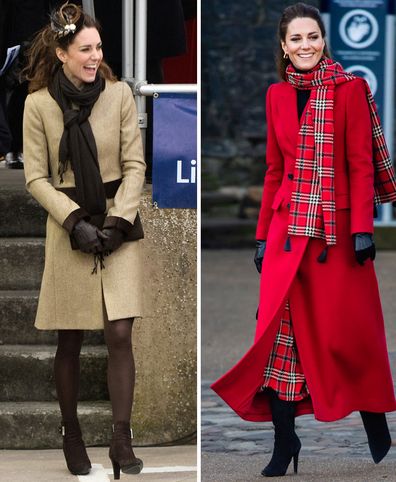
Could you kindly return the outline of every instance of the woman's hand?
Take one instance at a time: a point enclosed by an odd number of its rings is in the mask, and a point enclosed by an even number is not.
[[[113,227],[114,228],[107,228],[103,229],[103,233],[106,237],[103,242],[103,251],[110,254],[118,249],[125,240],[125,236],[124,232],[117,228]]]
[[[257,240],[256,243],[256,250],[254,258],[254,262],[256,266],[257,271],[261,274],[262,267],[262,263],[266,246],[266,241],[264,240]]]
[[[109,237],[106,235],[95,226],[84,220],[79,220],[73,228],[72,235],[80,250],[85,253],[91,253],[95,254],[103,252],[103,244]]]
[[[355,255],[358,263],[363,266],[365,261],[368,259],[374,260],[376,253],[375,243],[374,245],[372,234],[368,233],[357,233],[353,235]]]

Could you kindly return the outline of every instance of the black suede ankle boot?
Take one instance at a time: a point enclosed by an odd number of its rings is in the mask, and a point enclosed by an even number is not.
[[[268,477],[282,476],[286,474],[289,465],[292,459],[294,459],[294,472],[297,473],[298,467],[298,458],[301,447],[301,443],[295,432],[294,424],[295,408],[295,402],[288,402],[279,399],[275,391],[270,390],[270,403],[273,422],[275,430],[275,440],[273,454],[270,462],[261,472],[262,475]]]
[[[113,426],[113,436],[110,445],[109,454],[113,467],[114,479],[116,480],[120,479],[120,469],[123,473],[130,474],[139,474],[143,467],[143,461],[135,456],[133,451],[131,442],[132,436],[132,432],[130,428],[129,422],[116,422]]]
[[[385,413],[377,413],[360,411],[365,430],[368,438],[368,442],[371,454],[374,461],[377,464],[386,456],[391,446],[392,442],[387,423]]]
[[[75,421],[62,422],[61,427],[58,429],[63,436],[63,450],[68,470],[74,475],[86,475],[90,472],[91,466],[82,437],[82,436],[78,420],[73,420]]]

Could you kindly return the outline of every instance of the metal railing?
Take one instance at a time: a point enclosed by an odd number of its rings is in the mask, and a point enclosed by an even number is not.
[[[142,130],[143,141],[145,141],[145,130],[147,126],[146,96],[154,96],[159,93],[197,93],[197,84],[148,84],[146,71],[147,51],[147,0],[123,0],[123,31],[122,35],[123,41],[123,60],[122,77],[132,88],[135,95],[139,121],[139,125]]]
[[[197,84],[148,84],[147,79],[146,67],[147,55],[147,0],[123,0],[122,7],[122,79],[128,83],[131,87],[135,96],[136,105],[138,114],[139,126],[142,130],[142,134],[143,142],[145,142],[147,123],[146,96],[153,96],[160,93],[197,93]],[[94,0],[82,0],[84,11],[95,18]]]
[[[385,97],[387,100],[384,107],[384,133],[392,159],[394,159],[394,150],[393,146],[394,138],[394,117],[395,113],[394,104],[394,63],[394,49],[393,40],[395,37],[395,15],[387,15],[386,22],[386,46],[385,50],[386,54],[385,65],[385,78],[389,79],[385,84]],[[382,206],[382,215],[380,220],[376,221],[375,225],[382,226],[396,226],[396,220],[393,215],[392,205],[388,203]]]

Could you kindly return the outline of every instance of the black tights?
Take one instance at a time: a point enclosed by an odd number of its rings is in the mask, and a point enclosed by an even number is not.
[[[123,320],[111,321],[105,320],[104,335],[108,351],[108,360],[107,381],[112,407],[114,422],[121,421],[129,422],[132,408],[135,379],[135,367],[131,340],[133,319],[121,319]],[[58,344],[54,366],[56,389],[63,422],[75,420],[77,416],[77,404],[79,388],[80,368],[80,362],[79,358],[84,335],[83,330],[58,330]]]
[[[79,357],[84,335],[83,330],[58,330],[58,345],[54,364],[55,384],[63,422],[67,423],[76,419],[77,415],[77,403],[79,388],[80,360]]]
[[[132,329],[133,319],[123,319],[115,321],[105,321],[104,334],[109,356],[108,361],[107,380],[111,403],[112,403],[113,419],[114,422],[121,421],[130,422],[135,382],[135,366],[132,348]]]

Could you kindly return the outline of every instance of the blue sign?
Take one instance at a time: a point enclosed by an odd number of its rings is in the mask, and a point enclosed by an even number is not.
[[[366,79],[375,98],[381,120],[384,120],[384,108],[385,100],[384,96],[385,68],[386,16],[388,12],[388,0],[363,0],[359,1],[343,0],[331,0],[327,3],[327,10],[330,15],[330,25],[329,34],[331,51],[334,59],[341,63],[345,71],[350,72]]]
[[[160,94],[158,98],[154,98],[153,106],[153,200],[159,208],[197,208],[197,103],[195,94]]]
[[[395,57],[394,53],[395,39],[395,0],[322,0],[321,6],[327,31],[329,35],[331,52],[335,60],[339,61],[345,70],[366,79],[375,98],[387,142],[391,155],[393,151],[394,125],[394,91]],[[378,207],[378,209],[382,223],[389,223],[392,219],[392,210],[390,204]]]

